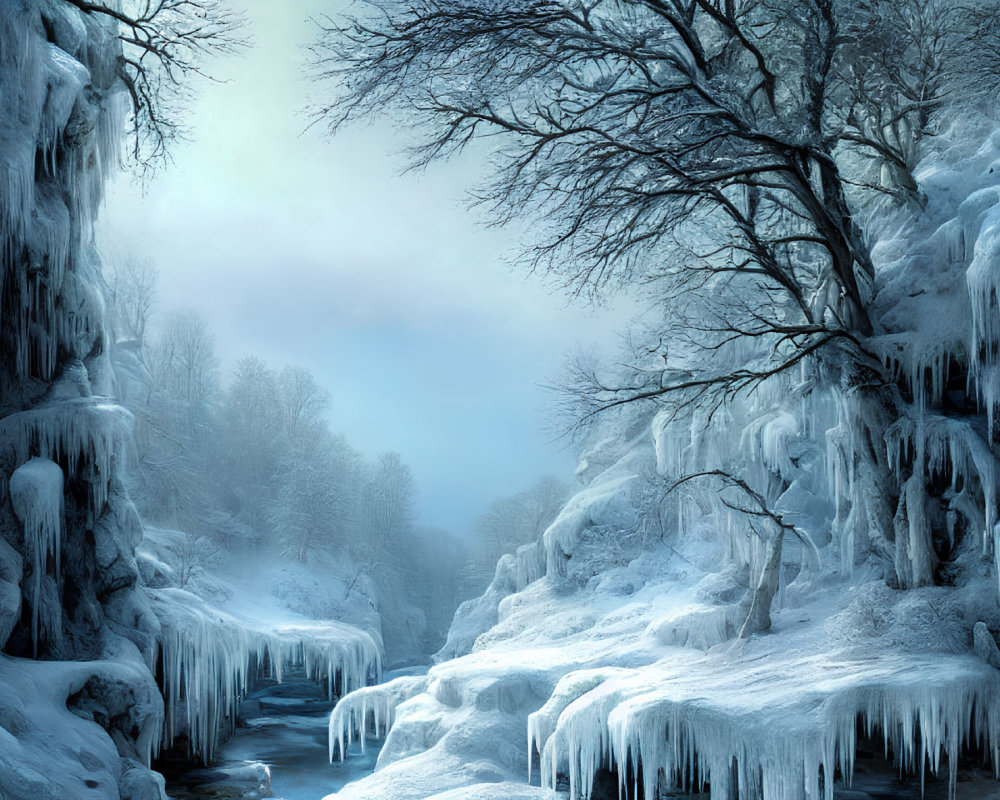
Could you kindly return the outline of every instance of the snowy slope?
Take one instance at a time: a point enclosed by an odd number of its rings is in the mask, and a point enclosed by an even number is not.
[[[877,781],[866,767],[858,789],[848,790],[858,757],[885,752],[888,773],[909,775],[929,797],[1000,797],[1000,786],[969,764],[1000,766],[999,662],[992,636],[1000,623],[997,583],[997,464],[990,433],[996,400],[1000,257],[1000,134],[970,153],[944,150],[918,173],[929,204],[913,218],[886,213],[877,231],[876,333],[866,344],[900,380],[904,415],[870,446],[883,448],[902,483],[893,542],[872,521],[880,488],[857,471],[883,409],[865,406],[845,387],[813,390],[823,379],[806,367],[706,414],[652,413],[646,433],[574,498],[540,541],[501,561],[489,591],[459,610],[440,663],[423,679],[405,679],[344,697],[331,714],[331,757],[360,732],[365,716],[386,739],[375,774],[338,792],[336,798],[491,798],[568,796],[650,798],[671,790],[703,789],[714,799],[868,798]],[[769,488],[764,500],[787,525],[779,538],[765,522],[732,506],[761,510],[717,469]],[[965,365],[981,415],[950,376]],[[946,529],[952,541],[930,543],[932,530]],[[929,484],[944,501],[940,512],[925,493]]]

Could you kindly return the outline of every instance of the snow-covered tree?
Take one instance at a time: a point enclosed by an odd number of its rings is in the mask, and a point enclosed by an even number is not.
[[[137,355],[147,375],[136,378],[139,385],[119,394],[134,414],[140,485],[136,489],[136,498],[149,521],[203,530],[195,522],[203,517],[210,484],[205,478],[213,451],[211,447],[215,404],[218,398],[218,363],[214,350],[214,340],[204,320],[193,312],[177,312],[166,316],[146,347],[141,347]],[[125,371],[119,365],[119,376]],[[115,346],[120,350],[125,342]]]
[[[992,451],[993,378],[997,336],[990,323],[940,343],[924,325],[931,316],[887,285],[886,256],[871,249],[890,221],[918,238],[927,234],[915,166],[950,120],[978,116],[995,108],[998,55],[995,4],[919,0],[885,3],[862,0],[665,0],[529,1],[491,5],[461,0],[423,0],[384,7],[323,29],[316,62],[333,95],[317,112],[333,127],[395,107],[415,122],[417,166],[457,153],[476,137],[496,143],[492,179],[476,195],[499,224],[524,215],[543,221],[524,258],[573,292],[601,294],[620,284],[643,287],[662,318],[636,359],[612,376],[584,372],[574,391],[590,414],[643,402],[657,407],[664,471],[679,480],[702,473],[708,504],[721,491],[720,513],[736,513],[774,556],[753,557],[759,599],[771,595],[787,527],[775,504],[826,464],[836,476],[831,525],[846,568],[871,559],[893,586],[914,587],[948,579],[944,565],[977,539],[989,550],[994,544],[996,458]],[[816,432],[779,433],[782,421],[804,403]],[[984,319],[996,313],[995,300],[972,291]],[[810,438],[815,446],[785,453],[787,441]],[[750,627],[767,628],[766,613]]]
[[[282,426],[277,379],[273,369],[257,356],[247,355],[237,361],[221,407],[222,430],[219,458],[233,502],[232,511],[248,527],[251,547],[256,548],[268,533],[267,508],[274,495],[274,476],[280,462],[282,447]]]
[[[364,471],[364,458],[348,444],[343,436],[332,436],[325,427],[315,429],[312,437],[289,450],[275,477],[278,489],[270,519],[276,537],[281,541],[285,555],[304,563],[317,552],[341,553],[350,547],[352,535],[357,535],[360,524],[359,510]]]
[[[112,321],[116,338],[130,340],[141,350],[145,343],[145,335],[155,302],[159,273],[152,259],[129,255],[111,262],[107,280],[109,292],[106,300],[112,311]]]
[[[203,318],[195,312],[186,311],[169,314],[159,332],[149,354],[148,359],[155,389],[186,405],[192,410],[205,407],[214,400],[214,395],[218,388],[218,362],[214,350],[214,338]]]
[[[885,193],[902,202],[922,205],[924,201],[913,173],[925,150],[925,140],[938,134],[950,121],[941,112],[991,107],[1000,87],[997,65],[1000,29],[995,4],[988,2],[957,3],[946,0],[870,0],[845,4],[838,14],[841,44],[830,112],[838,121],[831,127],[840,142],[874,164],[865,188]]]
[[[318,385],[312,373],[305,367],[289,365],[283,368],[278,377],[278,387],[286,434],[292,442],[300,443],[324,425],[321,415],[329,407],[330,393]]]
[[[416,512],[415,505],[417,494],[416,484],[411,470],[396,452],[384,452],[378,456],[375,463],[370,467],[362,488],[362,528],[358,543],[360,556],[370,572],[387,569],[394,555],[398,554],[400,539],[412,533]]]

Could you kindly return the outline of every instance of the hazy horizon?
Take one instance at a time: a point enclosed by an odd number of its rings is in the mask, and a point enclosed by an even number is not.
[[[242,0],[256,45],[242,57],[217,61],[211,71],[225,82],[204,85],[184,116],[193,137],[173,148],[174,163],[142,188],[126,176],[111,186],[100,228],[100,245],[109,254],[152,258],[161,272],[157,311],[192,309],[204,317],[214,335],[224,374],[242,354],[255,353],[274,367],[289,363],[308,367],[331,394],[330,426],[367,454],[396,449],[413,469],[420,488],[419,522],[463,534],[493,498],[524,490],[544,474],[570,479],[575,459],[547,432],[549,395],[539,385],[557,376],[569,350],[612,346],[629,306],[594,311],[549,291],[539,280],[509,269],[504,260],[518,248],[517,231],[489,229],[465,207],[465,196],[485,161],[475,155],[403,176],[406,133],[385,123],[347,128],[332,139],[318,126],[308,129],[304,108],[319,97],[320,87],[305,80],[305,49],[316,30],[306,18],[332,8],[322,0],[295,3],[296,11],[261,0]]]

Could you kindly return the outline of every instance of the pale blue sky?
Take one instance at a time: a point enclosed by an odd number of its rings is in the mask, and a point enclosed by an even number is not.
[[[414,470],[421,489],[421,522],[462,533],[495,497],[523,490],[544,473],[570,477],[575,461],[547,433],[549,395],[538,386],[558,373],[566,353],[578,347],[611,346],[631,311],[623,305],[596,312],[549,293],[539,281],[509,270],[502,260],[517,248],[518,231],[486,230],[464,206],[464,193],[484,167],[476,155],[417,174],[400,175],[407,132],[394,131],[388,122],[345,130],[332,139],[316,128],[303,134],[307,121],[301,111],[320,89],[303,79],[304,45],[315,33],[307,18],[331,9],[330,0],[236,0],[248,12],[256,45],[244,58],[219,63],[214,71],[229,81],[205,87],[187,116],[194,140],[174,149],[175,164],[142,191],[124,179],[112,187],[99,233],[105,250],[150,255],[161,270],[160,308],[192,308],[207,318],[226,366],[245,352],[257,354],[276,366],[291,362],[309,367],[331,394],[330,425],[371,456],[387,448],[399,451]]]

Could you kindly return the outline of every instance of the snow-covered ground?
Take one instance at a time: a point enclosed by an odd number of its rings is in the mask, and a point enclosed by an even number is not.
[[[1000,744],[1000,716],[993,701],[1000,689],[1000,672],[970,653],[972,624],[995,607],[995,587],[989,578],[963,589],[934,587],[904,593],[888,589],[881,580],[817,575],[782,588],[770,634],[735,641],[744,614],[745,576],[714,570],[727,559],[723,547],[699,540],[654,545],[619,565],[592,559],[584,573],[568,577],[548,575],[499,602],[498,623],[480,634],[472,653],[437,664],[426,677],[404,678],[353,693],[340,702],[331,718],[331,753],[336,759],[343,741],[358,737],[362,715],[389,734],[373,775],[338,792],[336,798],[414,798],[465,797],[500,798],[548,796],[526,782],[590,795],[596,771],[612,766],[621,778],[634,773],[625,760],[639,758],[645,797],[653,797],[660,772],[682,786],[710,784],[712,798],[758,796],[786,800],[827,796],[819,775],[851,775],[858,719],[897,755],[907,772],[951,775],[970,734],[992,754]],[[590,505],[592,515],[576,542],[577,549],[600,553],[601,529],[612,522]],[[619,503],[628,495],[615,476]]]
[[[15,659],[0,655],[0,798],[37,798],[43,800],[118,798],[122,791],[150,792],[141,796],[153,797],[163,781],[144,769],[158,744],[163,716],[163,701],[138,651],[131,647],[112,660],[88,662],[64,662]],[[114,739],[105,732],[111,725],[121,733]],[[125,737],[132,733],[134,745]]]

